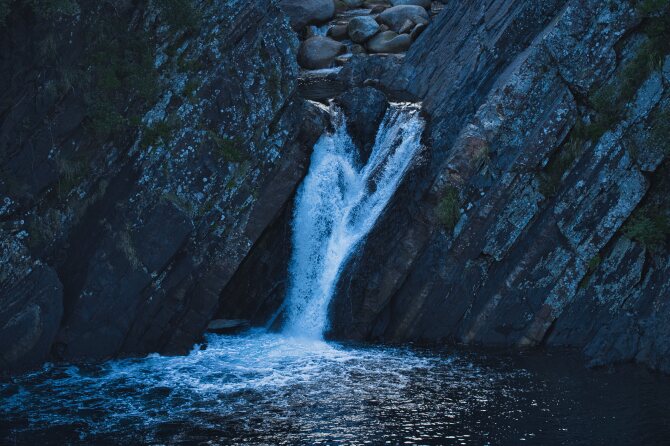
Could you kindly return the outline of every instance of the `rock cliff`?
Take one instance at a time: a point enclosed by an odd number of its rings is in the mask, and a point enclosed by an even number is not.
[[[666,181],[668,146],[668,49],[668,2],[547,1],[543,2],[494,0],[483,2],[451,2],[413,46],[396,72],[384,74],[379,81],[390,90],[406,90],[421,99],[431,118],[430,142],[432,157],[424,168],[408,179],[405,189],[345,272],[341,290],[333,306],[333,335],[391,341],[422,340],[525,347],[543,345],[580,347],[594,364],[636,361],[668,372],[668,319],[668,214]]]
[[[0,1],[0,15],[7,14],[0,36],[0,76],[8,87],[0,95],[0,337],[8,340],[0,349],[0,370],[21,369],[52,359],[75,360],[152,352],[183,353],[190,348],[213,318],[244,319],[263,325],[278,311],[285,295],[293,193],[306,171],[310,149],[327,125],[321,109],[304,98],[343,103],[352,130],[364,154],[372,132],[356,116],[376,122],[387,99],[421,101],[428,123],[421,158],[412,167],[380,220],[344,269],[331,309],[330,337],[391,342],[418,341],[518,347],[550,346],[580,348],[593,366],[634,361],[670,373],[670,160],[670,5],[664,0],[454,0],[432,3],[430,23],[411,23],[400,35],[413,32],[407,54],[340,54],[341,45],[325,65],[341,65],[325,72],[301,70],[297,64],[300,44],[324,30],[330,37],[357,35],[342,1],[325,11],[299,2],[277,2],[297,9],[291,23],[270,0],[198,2],[167,0],[148,2],[63,2],[60,10],[39,9],[40,2]],[[377,0],[355,3],[374,31],[384,33],[368,20],[392,5]]]
[[[218,307],[219,293],[268,225],[279,217],[305,171],[311,148],[325,125],[319,110],[296,96],[298,42],[281,11],[265,0],[237,2],[64,2],[60,5],[12,1],[1,34],[3,86],[0,136],[1,256],[0,369],[20,369],[38,365],[46,359],[73,360],[152,352],[185,353],[199,338]]]

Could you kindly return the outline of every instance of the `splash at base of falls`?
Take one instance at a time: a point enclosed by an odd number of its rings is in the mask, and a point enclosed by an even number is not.
[[[577,357],[534,355],[505,356],[404,347],[362,346],[288,337],[281,334],[254,331],[236,336],[208,335],[208,349],[195,349],[187,356],[169,357],[157,355],[85,365],[46,365],[43,370],[0,381],[0,445],[103,445],[136,444],[172,445],[283,444],[405,444],[502,445],[515,444],[553,445],[666,444],[670,434],[667,411],[670,381],[636,368],[616,373],[586,371]]]
[[[417,105],[392,104],[380,127],[368,161],[364,166],[360,163],[355,145],[348,133],[343,115],[336,109],[332,110],[335,132],[323,136],[315,146],[309,171],[297,194],[293,222],[293,251],[290,266],[290,283],[285,303],[283,332],[292,336],[321,339],[328,323],[328,307],[334,292],[340,272],[351,254],[370,231],[392,197],[404,175],[421,148],[421,137],[424,127]]]

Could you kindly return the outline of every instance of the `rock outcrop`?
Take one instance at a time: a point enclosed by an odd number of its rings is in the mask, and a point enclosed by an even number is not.
[[[634,360],[667,371],[668,333],[668,294],[667,261],[668,208],[652,191],[665,188],[654,171],[662,169],[666,143],[651,143],[663,139],[670,92],[664,67],[669,66],[666,40],[669,32],[667,8],[652,12],[642,10],[633,2],[568,1],[520,2],[493,0],[485,2],[451,2],[411,49],[398,71],[382,76],[381,83],[390,91],[406,90],[421,99],[431,118],[430,138],[432,158],[422,181],[411,177],[343,275],[340,292],[332,307],[334,336],[391,341],[423,340],[526,347],[544,345],[581,347],[595,365]]]
[[[125,10],[112,9],[108,4],[81,4],[77,13],[35,11],[17,2],[1,32],[3,89],[0,134],[1,245],[0,330],[5,341],[0,349],[0,366],[4,372],[38,365],[46,359],[78,360],[153,352],[184,353],[197,341],[218,308],[219,294],[263,232],[283,213],[306,169],[309,153],[325,124],[318,109],[296,97],[298,41],[279,10],[268,1],[256,0],[237,4],[229,2],[201,2],[184,11],[127,5]],[[50,62],[35,51],[47,38],[55,61],[60,57],[70,71],[49,71]],[[99,43],[89,27],[97,32],[100,26],[110,27],[105,41]],[[82,65],[84,72],[69,69]]]
[[[670,7],[662,2],[575,0],[393,1],[279,2],[289,19],[269,0],[197,2],[194,10],[177,11],[127,4],[112,11],[106,3],[76,10],[36,11],[26,4],[14,7],[0,34],[0,72],[9,87],[0,93],[0,335],[7,341],[0,350],[1,370],[32,368],[47,359],[76,360],[153,352],[184,353],[214,319],[264,325],[282,310],[291,246],[292,197],[306,171],[311,148],[327,125],[322,108],[304,99],[335,102],[344,110],[350,132],[365,161],[389,100],[422,102],[428,125],[421,156],[412,166],[375,227],[345,267],[330,309],[331,337],[390,342],[420,341],[524,347],[547,346],[580,348],[593,366],[634,361],[670,373],[670,149]],[[96,18],[108,15],[121,23],[112,42],[95,41]],[[51,61],[60,60],[86,70],[59,71]],[[56,34],[55,24],[70,31]]]
[[[347,122],[347,127],[353,141],[357,144],[360,149],[360,161],[364,164],[367,162],[374,144],[377,131],[388,108],[388,102],[386,97],[383,92],[371,87],[363,87],[359,88],[354,88],[339,96],[336,100],[337,104],[341,107],[345,115]]]

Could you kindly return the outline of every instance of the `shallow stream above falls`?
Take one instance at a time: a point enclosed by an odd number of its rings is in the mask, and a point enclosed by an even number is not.
[[[195,349],[186,357],[153,356],[82,366],[53,366],[0,383],[0,444],[281,444],[381,443],[478,445],[555,444],[578,445],[667,444],[670,433],[670,380],[635,367],[614,372],[585,370],[578,358],[556,354],[511,355],[327,343],[262,332],[251,332],[235,336],[209,336],[206,350]]]

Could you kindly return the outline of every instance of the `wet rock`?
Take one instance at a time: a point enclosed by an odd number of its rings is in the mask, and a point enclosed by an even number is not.
[[[405,180],[397,196],[343,272],[339,290],[331,306],[332,336],[391,341],[452,339],[459,342],[493,345],[536,346],[547,342],[581,347],[594,365],[633,360],[667,370],[668,331],[658,325],[668,314],[666,283],[659,280],[668,263],[665,251],[649,264],[639,246],[621,241],[621,226],[643,202],[654,182],[639,169],[656,169],[657,157],[651,163],[646,155],[634,160],[626,150],[630,140],[642,141],[655,110],[669,94],[659,82],[660,67],[639,85],[639,91],[625,109],[631,114],[613,124],[598,141],[586,143],[561,175],[553,193],[540,173],[550,158],[569,149],[570,133],[581,110],[574,93],[602,85],[623,69],[615,51],[637,26],[627,1],[608,6],[594,0],[564,8],[565,2],[515,2],[514,14],[507,8],[512,2],[501,0],[482,2],[450,2],[408,53],[401,66],[378,79],[385,91],[409,90],[419,96],[431,117],[432,157],[424,170]],[[446,188],[456,188],[463,214],[455,227],[444,228],[435,211]],[[346,74],[352,79],[373,78],[373,70],[354,58]]]
[[[427,10],[430,10],[431,6],[431,1],[429,0],[391,0],[391,2],[392,6],[407,5],[413,5],[420,6]]]
[[[413,41],[416,40],[427,27],[429,25],[425,24],[418,24],[410,31],[410,36]]]
[[[360,43],[364,43],[378,32],[380,27],[374,18],[370,16],[361,16],[352,18],[347,27],[347,32],[353,42]]]
[[[369,40],[366,45],[368,51],[375,53],[398,53],[406,51],[411,46],[411,39],[409,35],[405,34],[398,34],[392,31],[385,31],[376,35]]]
[[[6,283],[0,284],[0,336],[3,341],[0,345],[0,372],[17,372],[40,366],[47,358],[60,323],[63,311],[63,289],[55,271],[51,268],[43,265],[36,265],[22,280],[6,288]]]
[[[248,320],[232,319],[216,319],[211,321],[208,325],[206,329],[207,332],[219,334],[235,334],[241,332],[250,328],[250,324]]]
[[[366,163],[373,145],[378,128],[385,114],[388,107],[388,102],[384,93],[372,87],[364,87],[362,88],[355,88],[338,97],[336,101],[343,111],[346,117],[348,129],[354,141],[360,149],[360,162]]]
[[[378,16],[378,20],[389,27],[393,31],[398,32],[408,20],[416,24],[429,23],[429,16],[427,12],[423,7],[414,5],[401,5],[399,6],[395,6],[385,10]]]
[[[364,54],[366,51],[364,46],[359,44],[355,44],[351,46],[350,50],[352,54]]]
[[[12,331],[5,338],[15,341],[16,351],[2,353],[2,369],[38,364],[45,359],[83,360],[154,352],[187,353],[214,317],[222,290],[266,229],[281,214],[305,172],[311,148],[324,128],[309,117],[312,105],[295,94],[299,69],[296,58],[300,42],[273,1],[252,0],[235,4],[218,0],[201,5],[204,10],[196,33],[167,32],[143,3],[133,5],[122,18],[116,10],[113,17],[128,24],[127,32],[147,32],[147,54],[155,54],[157,96],[147,99],[125,97],[136,88],[123,84],[115,94],[127,113],[141,118],[141,131],[120,126],[111,136],[92,135],[81,94],[64,90],[53,98],[43,96],[42,60],[28,49],[39,35],[25,28],[48,26],[37,16],[37,24],[14,20],[2,29],[0,44],[4,49],[18,32],[26,38],[26,49],[14,47],[0,65],[14,79],[2,101],[19,104],[3,117],[0,148],[11,142],[13,149],[0,155],[0,170],[13,173],[11,185],[4,174],[0,180],[2,225],[0,239],[4,241],[7,227],[14,236],[13,255],[6,258],[0,248],[0,303],[14,298],[12,314],[22,316],[9,323],[0,312],[0,326]],[[57,23],[66,39],[56,39],[54,52],[74,65],[84,60],[79,20]],[[176,68],[162,49],[180,47],[179,58],[196,68]],[[109,4],[81,4],[83,16],[99,14]],[[148,135],[160,122],[165,124],[159,139]],[[17,124],[31,122],[30,138]],[[183,83],[188,70],[188,87]]]
[[[298,63],[304,68],[313,70],[331,67],[336,57],[345,52],[346,46],[341,43],[326,37],[316,36],[308,39],[302,42],[298,55]]]
[[[298,86],[299,93],[303,98],[319,102],[327,103],[329,100],[347,90],[347,84],[337,77],[337,73],[330,72],[326,73],[312,72],[308,72],[300,78]]]
[[[279,0],[279,6],[288,16],[292,26],[297,31],[301,31],[307,24],[320,24],[332,19],[335,13],[335,5],[333,0]]]
[[[406,20],[403,25],[402,25],[398,31],[399,34],[410,33],[411,31],[415,26],[414,22],[410,20]]]
[[[348,26],[345,24],[336,24],[338,25],[331,26],[328,30],[326,36],[339,41],[344,40],[348,38]]]

